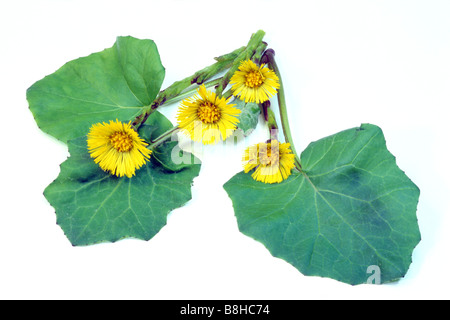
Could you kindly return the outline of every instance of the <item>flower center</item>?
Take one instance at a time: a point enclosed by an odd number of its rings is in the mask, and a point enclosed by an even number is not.
[[[117,151],[122,152],[127,152],[131,150],[133,146],[133,141],[131,137],[127,134],[123,132],[116,132],[110,136],[110,141],[112,145]]]
[[[257,71],[252,71],[245,75],[246,79],[245,84],[247,87],[253,88],[261,86],[265,79],[265,78],[258,69]]]
[[[271,146],[268,146],[266,152],[261,152],[259,162],[264,166],[278,166],[279,162],[280,155],[278,150],[274,150],[273,154]]]
[[[202,122],[207,124],[214,123],[215,123],[220,120],[221,116],[221,110],[215,105],[208,101],[206,101],[199,107],[197,113],[198,113],[198,117]]]

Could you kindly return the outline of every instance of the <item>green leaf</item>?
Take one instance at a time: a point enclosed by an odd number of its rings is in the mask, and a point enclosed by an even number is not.
[[[395,157],[387,150],[382,130],[374,125],[365,124],[358,128],[347,130],[310,144],[300,157],[304,172],[292,174],[287,180],[279,184],[264,184],[253,180],[250,174],[239,173],[224,185],[233,203],[240,231],[264,244],[273,255],[289,262],[305,275],[328,277],[351,284],[366,283],[374,270],[380,270],[380,283],[391,282],[404,276],[411,263],[412,252],[421,239],[416,214],[419,190],[396,164]]]
[[[172,124],[164,115],[157,111],[153,111],[150,115],[146,121],[145,124],[140,127],[138,132],[140,137],[147,141],[148,143],[173,128]]]
[[[153,151],[153,159],[159,163],[164,169],[168,171],[177,172],[191,166],[193,164],[199,164],[200,160],[191,153],[186,152],[180,148],[177,141],[169,141],[160,146]]]
[[[130,120],[142,112],[144,106],[148,106],[153,102],[161,87],[165,74],[165,70],[161,63],[157,48],[153,40],[141,40],[131,37],[118,37],[113,47],[67,63],[57,71],[32,85],[27,91],[27,97],[31,111],[39,127],[45,132],[65,142],[80,136],[86,134],[93,123],[118,119],[125,119]]]
[[[258,124],[259,118],[261,111],[259,105],[255,103],[246,103],[240,99],[236,104],[236,108],[240,109],[242,111],[239,115],[239,122],[236,127],[241,130],[246,137],[251,134]]]
[[[152,160],[156,165],[160,165],[167,171],[177,172],[191,166],[193,164],[201,164],[200,160],[192,154],[184,151],[179,147],[178,140],[175,141],[170,140],[153,149]],[[142,138],[148,142],[152,141],[173,128],[172,124],[165,116],[158,112],[153,112],[144,125],[139,129],[139,133]],[[173,137],[177,139],[176,135]]]
[[[167,216],[171,211],[182,206],[191,199],[191,187],[193,180],[199,173],[200,165],[196,164],[188,165],[176,172],[166,171],[152,156],[152,161],[136,172],[135,176],[131,178],[118,178],[102,171],[88,155],[86,137],[81,137],[68,142],[70,157],[61,166],[61,172],[57,179],[45,189],[44,195],[55,209],[58,223],[68,238],[74,246],[87,245],[103,242],[112,242],[129,237],[146,240],[150,239],[166,224]],[[147,125],[141,130],[148,130],[156,135],[172,124],[160,114],[155,111],[149,119],[149,123],[155,124],[157,128]],[[159,124],[157,119],[162,120]]]

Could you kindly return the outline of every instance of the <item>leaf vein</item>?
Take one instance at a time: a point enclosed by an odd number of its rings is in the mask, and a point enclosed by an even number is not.
[[[94,212],[84,227],[80,232],[77,237],[76,240],[80,239],[80,238],[85,232],[88,227],[97,215],[99,211],[113,195],[118,189],[121,184],[122,184],[123,180],[122,178],[117,184],[116,186],[105,199],[101,202],[99,206]]]

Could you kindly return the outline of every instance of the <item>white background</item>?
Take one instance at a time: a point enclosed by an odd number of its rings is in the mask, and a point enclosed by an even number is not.
[[[1,190],[0,199],[0,298],[5,299],[407,299],[450,298],[449,219],[449,119],[447,111],[450,105],[450,1],[394,1],[285,1],[281,0],[235,1],[106,1],[34,0],[30,1],[4,1],[0,3]],[[259,29],[266,31],[265,39],[275,51],[285,84],[290,121],[297,150],[301,151],[311,142],[331,134],[366,123],[376,124],[383,129],[389,150],[397,157],[398,165],[421,189],[418,217],[423,240],[414,251],[412,264],[405,278],[394,284],[378,286],[361,285],[353,287],[330,279],[304,276],[288,263],[271,256],[264,246],[239,233],[231,202],[221,185],[241,169],[240,158],[245,145],[266,139],[265,130],[260,127],[243,143],[230,150],[220,147],[204,148],[201,155],[204,163],[199,177],[194,180],[193,199],[185,206],[172,212],[165,227],[151,241],[129,240],[86,247],[72,247],[56,222],[54,211],[43,196],[43,191],[59,174],[59,165],[68,155],[66,146],[40,131],[28,109],[25,92],[34,82],[55,71],[66,62],[112,46],[117,35],[153,39],[157,44],[166,72],[163,88],[214,62],[213,57],[226,53],[246,44],[251,34]],[[160,110],[173,120],[177,106],[168,106]]]

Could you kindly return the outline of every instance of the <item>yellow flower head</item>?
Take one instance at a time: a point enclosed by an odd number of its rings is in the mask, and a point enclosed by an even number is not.
[[[236,128],[236,124],[240,122],[237,117],[241,111],[233,106],[235,104],[228,104],[231,99],[219,98],[214,92],[208,91],[204,85],[201,85],[194,97],[183,100],[177,114],[177,119],[179,127],[195,141],[201,141],[205,144],[213,144],[218,142],[221,138],[224,140],[231,135]]]
[[[252,60],[242,61],[239,68],[230,79],[231,89],[234,95],[247,102],[252,102],[261,103],[267,101],[276,94],[280,86],[279,79],[275,73],[275,72],[268,68],[264,64],[258,67]]]
[[[132,128],[130,123],[126,124],[116,120],[116,122],[110,121],[110,123],[94,124],[91,128],[87,138],[88,149],[91,156],[94,160],[103,170],[119,177],[126,176],[130,178],[134,175],[136,170],[142,167],[150,158],[152,151],[146,148],[147,144],[141,139],[136,131]]]
[[[281,182],[289,177],[293,168],[295,167],[294,160],[295,156],[290,149],[290,143],[280,143],[276,140],[273,140],[268,143],[260,143],[246,149],[243,158],[245,174],[254,169],[255,170],[252,176],[254,180],[266,183],[277,183]]]

